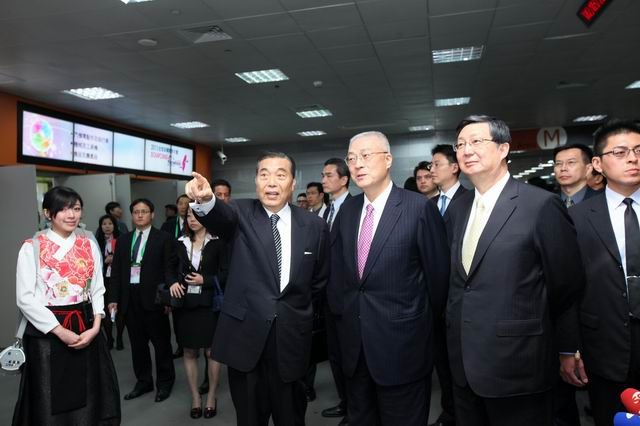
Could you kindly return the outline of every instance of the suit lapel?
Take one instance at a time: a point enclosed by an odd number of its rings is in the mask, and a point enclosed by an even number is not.
[[[518,196],[518,185],[516,181],[510,178],[499,197],[495,205],[480,237],[469,272],[468,276],[471,277],[481,261],[488,248],[514,211],[517,206],[516,200]]]
[[[254,219],[249,221],[255,232],[262,246],[263,252],[266,256],[273,275],[273,282],[277,286],[278,293],[280,292],[278,276],[279,274],[275,249],[275,244],[271,227],[271,223],[269,217],[259,201],[255,201],[253,213]]]
[[[390,234],[402,212],[401,207],[401,190],[394,185],[392,189],[381,216],[372,242],[363,273],[362,280],[364,282]]]
[[[457,228],[454,232],[454,237],[459,241],[456,252],[457,260],[455,266],[457,269],[459,274],[466,279],[467,275],[462,263],[462,248],[464,236],[471,212],[474,199],[474,195],[471,195],[462,200],[458,201],[457,207],[460,212],[462,220],[453,225]]]
[[[291,215],[292,219],[291,226],[291,259],[290,278],[289,282],[294,282],[304,255],[306,232],[306,225],[301,214],[301,211],[291,206]],[[284,289],[285,293],[289,287],[289,285]]]
[[[587,217],[596,234],[609,252],[619,264],[621,264],[621,260],[619,251],[612,226],[605,195],[603,193],[589,210]]]
[[[357,199],[349,206],[342,205],[340,210],[341,226],[340,232],[349,237],[347,238],[343,238],[344,252],[346,254],[348,263],[349,270],[357,274],[357,245],[360,215],[361,217],[364,201],[364,194],[356,195]]]

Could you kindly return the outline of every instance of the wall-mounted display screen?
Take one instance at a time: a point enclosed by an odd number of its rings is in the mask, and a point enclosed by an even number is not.
[[[187,176],[191,176],[193,169],[193,149],[185,148],[177,146],[172,146],[171,163],[171,174],[174,174]]]
[[[73,149],[73,123],[71,122],[31,112],[24,111],[22,126],[22,134],[21,149],[22,155],[41,158],[68,161],[72,161]]]
[[[113,166],[129,169],[144,170],[145,144],[145,140],[142,138],[115,132],[114,137]]]
[[[73,160],[77,162],[107,166],[113,166],[113,132],[106,130],[81,124],[75,124],[74,130],[73,153]]]
[[[172,148],[169,144],[158,142],[147,139],[145,149],[145,170],[148,171],[163,173],[171,173],[171,154]]]

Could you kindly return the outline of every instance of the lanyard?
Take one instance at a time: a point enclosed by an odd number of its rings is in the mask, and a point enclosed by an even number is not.
[[[138,233],[134,231],[134,237],[132,241],[130,249],[130,253],[131,263],[133,264],[137,264],[136,259],[133,259],[133,248],[137,239]],[[148,239],[143,243],[145,244],[141,244],[140,251],[139,250],[141,260],[141,262],[144,257],[144,254],[146,246]],[[140,235],[140,238],[142,238],[142,235]]]
[[[179,216],[176,216],[175,234],[175,236],[176,240],[179,236],[179,228],[180,220]]]

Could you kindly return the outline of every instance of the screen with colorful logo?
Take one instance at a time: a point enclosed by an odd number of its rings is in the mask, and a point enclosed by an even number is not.
[[[22,155],[47,159],[72,161],[73,149],[73,123],[71,122],[27,111],[23,111],[22,142]]]
[[[193,149],[176,146],[172,146],[171,169],[171,174],[190,176],[193,170]]]
[[[113,154],[113,132],[106,130],[81,124],[75,124],[74,133],[73,151],[74,153],[73,158],[75,162],[94,164],[105,166],[112,166],[113,162],[112,158]]]
[[[145,139],[115,132],[114,135],[114,149],[113,166],[129,169],[144,170],[145,146]]]
[[[164,143],[154,141],[146,139],[145,156],[145,170],[147,171],[163,173],[171,173],[171,145]]]

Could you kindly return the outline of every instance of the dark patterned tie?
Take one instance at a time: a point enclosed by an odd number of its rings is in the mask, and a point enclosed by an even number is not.
[[[279,280],[281,275],[282,261],[282,247],[280,234],[277,228],[277,223],[280,217],[276,214],[272,214],[270,217],[271,224],[274,240],[276,252],[278,267],[278,278]]]
[[[442,216],[443,216],[446,210],[446,206],[447,196],[443,194],[440,197],[441,205],[439,210],[441,215]]]
[[[334,204],[333,200],[330,205],[329,215],[327,219],[327,223],[330,230],[331,229],[335,212]]]
[[[568,196],[565,200],[565,204],[566,208],[570,208],[574,206],[575,204],[572,198]]]

